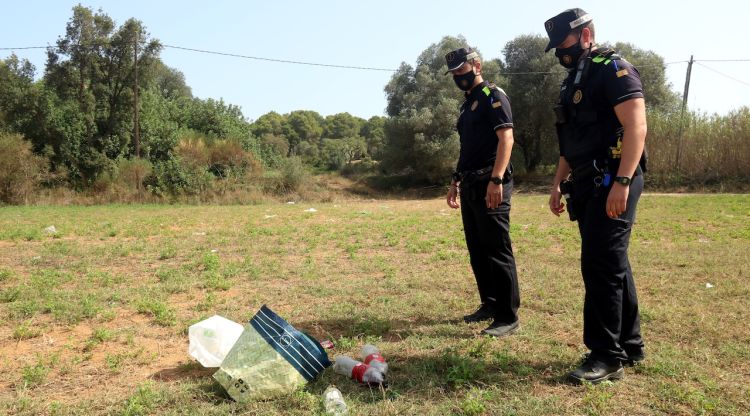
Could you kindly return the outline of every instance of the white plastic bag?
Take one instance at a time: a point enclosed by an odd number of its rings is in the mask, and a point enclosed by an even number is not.
[[[198,361],[205,367],[219,367],[227,354],[231,349],[245,328],[240,324],[220,316],[215,315],[210,318],[197,323],[189,327],[189,354]]]

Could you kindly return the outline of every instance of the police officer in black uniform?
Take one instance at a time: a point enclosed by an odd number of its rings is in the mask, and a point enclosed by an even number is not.
[[[568,376],[572,382],[615,380],[623,377],[623,364],[633,364],[644,359],[644,344],[641,337],[637,296],[627,251],[638,200],[643,189],[643,172],[645,168],[644,145],[647,131],[644,98],[639,71],[611,50],[595,47],[593,19],[584,10],[568,9],[544,23],[550,40],[546,52],[555,47],[560,64],[570,71],[562,84],[558,104],[555,109],[560,150],[559,164],[554,180],[549,201],[550,210],[558,216],[566,209],[560,195],[565,194],[570,218],[577,220],[582,242],[581,267],[585,288],[584,311],[584,341],[590,352],[579,367]]]
[[[517,312],[520,300],[515,264],[509,232],[510,204],[513,185],[510,157],[513,144],[513,124],[509,100],[503,90],[481,78],[482,64],[479,55],[468,46],[449,52],[446,56],[448,72],[452,73],[455,83],[465,93],[465,100],[461,107],[457,127],[460,138],[460,155],[447,196],[447,203],[452,208],[461,208],[464,230],[472,268],[477,282],[481,305],[477,311],[463,318],[468,323],[493,319],[489,327],[483,330],[484,334],[499,337],[515,332],[519,326]]]

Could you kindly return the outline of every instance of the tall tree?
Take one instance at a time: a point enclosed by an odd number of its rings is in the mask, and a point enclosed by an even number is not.
[[[272,111],[263,115],[253,122],[251,126],[252,132],[255,136],[260,137],[268,134],[276,136],[284,136],[289,130],[287,118],[274,111]]]
[[[154,64],[152,70],[153,75],[152,78],[153,87],[165,98],[192,98],[192,93],[191,89],[186,83],[184,74],[180,71],[164,64],[161,60],[157,60]]]
[[[544,53],[544,49],[548,41],[546,37],[535,35],[521,35],[508,42],[503,49],[508,80],[506,91],[510,98],[514,119],[514,140],[523,156],[522,161],[527,171],[533,171],[541,164],[551,164],[557,161],[558,149],[554,123],[555,119],[552,109],[558,98],[560,84],[566,73],[560,66],[552,53]],[[514,152],[514,162],[519,160],[519,152]]]
[[[76,109],[83,123],[83,130],[76,132],[77,136],[63,138],[78,144],[72,146],[58,143],[58,150],[62,145],[80,150],[79,154],[73,154],[65,162],[85,181],[93,179],[106,165],[106,160],[130,155],[132,151],[133,123],[133,92],[135,76],[135,60],[138,60],[139,71],[143,71],[140,77],[145,86],[149,81],[150,67],[155,63],[161,47],[158,41],[150,39],[141,22],[131,18],[118,28],[112,19],[101,11],[95,13],[89,8],[78,5],[73,8],[73,15],[67,25],[65,35],[58,39],[56,46],[48,48],[48,58],[44,82],[56,96],[62,106]],[[139,54],[135,58],[136,42]]]
[[[20,60],[13,54],[4,60],[0,60],[0,131],[23,132],[34,125],[33,114],[35,107],[35,100],[38,90],[35,86],[34,80],[35,68],[28,60]]]
[[[324,137],[331,139],[343,139],[358,136],[361,128],[364,123],[363,119],[354,116],[346,112],[328,116],[325,118]]]
[[[289,113],[286,117],[288,125],[287,136],[289,143],[292,148],[292,153],[299,154],[299,149],[297,148],[301,142],[308,142],[309,144],[318,147],[324,132],[324,118],[318,113],[314,111],[300,110]]]
[[[381,159],[385,140],[385,128],[386,118],[381,116],[373,116],[363,125],[360,134],[365,140],[367,148],[367,153],[371,158],[379,160]]]

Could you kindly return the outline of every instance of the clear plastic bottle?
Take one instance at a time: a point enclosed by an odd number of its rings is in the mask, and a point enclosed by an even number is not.
[[[326,414],[336,416],[343,416],[348,414],[348,408],[344,400],[341,392],[334,386],[330,384],[324,392],[324,405]]]
[[[381,372],[384,375],[386,375],[388,370],[388,365],[384,358],[380,353],[379,349],[375,345],[367,344],[362,347],[360,355],[364,363],[367,364]]]

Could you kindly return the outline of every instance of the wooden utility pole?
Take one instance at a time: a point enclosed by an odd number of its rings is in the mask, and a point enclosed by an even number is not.
[[[139,117],[139,92],[138,69],[138,53],[139,33],[136,31],[134,50],[134,140],[135,154],[136,158],[140,158],[140,140]]]
[[[691,76],[692,66],[694,62],[693,55],[691,55],[690,62],[689,60],[686,74],[686,78],[683,96],[683,101],[681,111],[680,122],[678,134],[678,138],[676,154],[675,165],[675,171],[679,173],[680,166],[680,162],[682,150],[682,138],[683,130],[685,122],[684,120],[684,116],[686,109],[688,98],[690,82]]]

